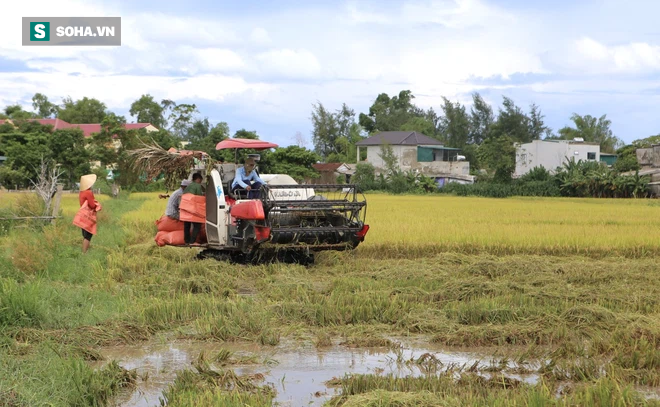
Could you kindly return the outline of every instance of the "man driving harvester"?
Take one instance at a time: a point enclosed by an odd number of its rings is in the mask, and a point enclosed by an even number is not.
[[[247,199],[256,199],[260,198],[260,189],[265,183],[259,176],[255,170],[256,163],[254,158],[249,157],[244,161],[244,166],[237,169],[236,174],[231,187],[232,193],[237,193],[235,192],[244,190],[248,191]]]

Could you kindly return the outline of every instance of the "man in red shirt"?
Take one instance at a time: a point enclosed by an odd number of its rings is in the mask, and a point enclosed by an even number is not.
[[[81,177],[80,184],[79,201],[81,208],[86,201],[89,208],[93,210],[97,210],[98,203],[96,201],[91,188],[95,182],[97,177],[95,174],[89,174]],[[83,253],[86,253],[90,245],[93,234],[91,232],[81,228],[83,237],[82,250]]]

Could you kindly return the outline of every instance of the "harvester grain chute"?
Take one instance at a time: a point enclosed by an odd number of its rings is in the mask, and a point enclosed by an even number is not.
[[[202,247],[199,258],[213,258],[243,263],[255,263],[273,261],[291,262],[303,264],[313,263],[315,252],[327,250],[354,250],[364,239],[370,227],[365,223],[366,200],[353,184],[299,184],[287,174],[259,174],[266,184],[261,187],[259,199],[247,199],[230,191],[238,164],[214,163],[206,169],[205,194],[205,242],[196,245],[172,244],[178,247]],[[262,150],[278,146],[261,140],[230,139],[219,143],[215,149],[247,149]]]

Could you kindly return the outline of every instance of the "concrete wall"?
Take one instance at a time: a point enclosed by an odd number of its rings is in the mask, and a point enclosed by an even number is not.
[[[636,157],[639,164],[643,167],[649,166],[654,167],[660,167],[660,144],[647,148],[642,148],[636,149]]]
[[[381,150],[380,146],[367,146],[367,161],[377,168],[385,168],[385,162],[380,158]],[[409,157],[410,155],[409,151],[412,150],[416,152],[416,147],[404,146],[391,146],[395,157],[396,157],[400,166],[404,166],[405,164],[403,160],[404,153],[408,152],[407,156]]]
[[[420,162],[417,161],[417,146],[392,146],[392,150],[398,161],[400,169],[404,171],[413,170],[419,170],[423,175],[434,177],[439,177],[445,175],[469,175],[470,169],[470,163],[465,161],[448,162],[444,161]],[[377,172],[385,169],[385,165],[380,156],[381,151],[380,146],[367,146],[367,162],[371,163],[376,168]]]
[[[656,167],[660,167],[660,145],[653,145],[652,148],[652,166]]]
[[[653,155],[653,149],[651,148],[638,148],[640,149],[636,149],[636,154],[637,160],[640,166],[651,166],[653,161],[652,159]]]
[[[586,161],[600,161],[600,146],[596,145],[567,141],[569,140],[551,141],[536,140],[532,142],[518,145],[516,151],[516,168],[513,176],[522,176],[536,166],[541,166],[554,173],[555,169],[561,166],[572,157],[577,161],[581,160]],[[595,159],[588,159],[588,153],[595,153]]]

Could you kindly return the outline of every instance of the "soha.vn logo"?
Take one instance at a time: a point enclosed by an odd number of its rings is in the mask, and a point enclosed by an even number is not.
[[[50,22],[30,22],[30,41],[50,41]]]

